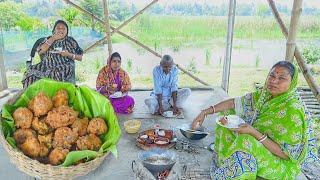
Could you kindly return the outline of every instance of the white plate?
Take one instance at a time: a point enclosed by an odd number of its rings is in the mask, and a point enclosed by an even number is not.
[[[170,118],[177,117],[177,113],[175,116],[173,113],[173,111],[166,111],[164,112],[163,112],[162,116],[167,117],[165,118]]]
[[[226,116],[228,123],[225,125],[224,125],[219,121],[222,117],[223,116],[218,116],[217,120],[216,118],[216,123],[219,125],[224,127],[233,129],[234,128],[238,128],[240,124],[242,124],[246,122],[238,116],[234,115],[229,115],[227,116]]]
[[[59,51],[49,51],[49,52],[54,54],[59,53],[61,52]]]
[[[113,98],[120,98],[126,95],[124,94],[120,91],[118,91],[108,97]]]

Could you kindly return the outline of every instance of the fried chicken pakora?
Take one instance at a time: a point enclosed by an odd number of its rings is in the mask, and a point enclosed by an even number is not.
[[[15,140],[18,145],[21,144],[25,142],[27,138],[32,137],[36,137],[36,132],[34,130],[30,129],[18,129],[14,132],[13,136]]]
[[[38,117],[34,117],[32,123],[32,127],[34,130],[38,132],[38,134],[43,135],[48,133],[49,132],[49,128],[47,124],[45,122],[45,117],[40,119]]]
[[[54,148],[59,147],[65,148],[66,149],[70,149],[75,142],[76,142],[78,138],[78,134],[72,131],[70,128],[66,127],[62,127],[60,128],[59,128],[55,131],[52,145],[53,145]]]
[[[64,149],[60,147],[56,147],[58,148],[53,149],[49,155],[49,160],[50,164],[54,165],[58,165],[64,162],[64,161],[66,157],[69,152],[69,150],[68,149]]]
[[[51,132],[50,134],[42,135],[38,135],[38,139],[40,143],[45,145],[46,147],[50,149],[52,146],[52,142],[53,136],[52,138],[53,134]]]
[[[64,106],[68,106],[68,97],[69,99],[67,91],[63,89],[62,89],[58,91],[52,99],[54,107]]]
[[[38,138],[32,137],[28,137],[23,143],[19,145],[19,147],[24,154],[32,158],[35,158],[39,156],[40,150],[40,144],[38,140],[36,139]]]
[[[86,135],[87,131],[87,129],[89,122],[88,118],[84,117],[86,118],[81,119],[79,118],[73,123],[71,127],[73,132],[77,133],[79,136],[83,136]]]
[[[14,111],[13,116],[15,124],[15,125],[17,128],[21,128],[26,129],[31,127],[31,125],[33,117],[33,113],[27,108],[23,107],[20,107]]]
[[[94,134],[99,135],[103,134],[107,132],[108,128],[105,121],[101,118],[92,118],[94,119],[90,120],[87,130],[88,133],[90,133]]]
[[[80,137],[77,141],[77,149],[82,150],[91,150],[98,151],[101,146],[102,143],[99,137],[93,134],[91,134],[84,136]]]
[[[34,116],[38,116],[45,115],[52,109],[53,105],[53,104],[50,98],[42,92],[40,92],[29,102],[28,107],[34,114]]]
[[[40,143],[40,147],[38,148],[40,148],[39,153],[39,157],[45,157],[49,155],[49,148],[45,145]]]
[[[56,108],[49,112],[45,121],[49,126],[55,129],[60,127],[64,127],[73,124],[76,119],[77,119],[78,113],[79,112],[74,111],[71,107],[65,106],[60,106]]]

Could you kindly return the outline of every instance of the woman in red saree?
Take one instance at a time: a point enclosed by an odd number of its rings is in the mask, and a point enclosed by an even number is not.
[[[132,113],[134,105],[134,99],[128,95],[128,92],[131,88],[131,84],[130,79],[128,75],[121,67],[121,57],[119,53],[115,51],[108,59],[107,65],[102,68],[99,72],[96,82],[96,87],[97,91],[108,98],[111,102],[116,113],[125,114]],[[117,96],[114,95],[117,94]]]

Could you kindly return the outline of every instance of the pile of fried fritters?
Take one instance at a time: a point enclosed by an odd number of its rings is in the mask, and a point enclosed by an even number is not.
[[[40,92],[29,102],[28,107],[20,107],[15,110],[13,116],[16,129],[14,133],[14,138],[17,145],[24,154],[45,164],[58,165],[64,162],[67,155],[70,151],[81,150],[91,150],[98,151],[101,146],[102,142],[99,137],[99,135],[106,133],[108,128],[104,119],[98,117],[90,120],[86,117],[80,118],[79,113],[68,106],[68,93],[65,89],[60,89],[51,100],[44,92]]]

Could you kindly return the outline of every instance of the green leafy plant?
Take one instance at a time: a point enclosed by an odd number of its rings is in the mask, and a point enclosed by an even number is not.
[[[76,8],[71,7],[71,8],[69,7],[64,9],[63,9],[58,13],[69,23],[67,24],[74,25],[75,25],[75,21],[77,17],[78,17],[80,13],[79,12]]]
[[[195,60],[195,57],[193,57],[189,63],[188,67],[187,68],[188,71],[191,72],[195,74],[199,73],[199,71],[197,69],[197,64]]]
[[[318,64],[320,59],[320,50],[319,46],[316,46],[315,44],[311,44],[303,48],[303,50],[302,55],[305,60],[306,60],[307,64]]]

